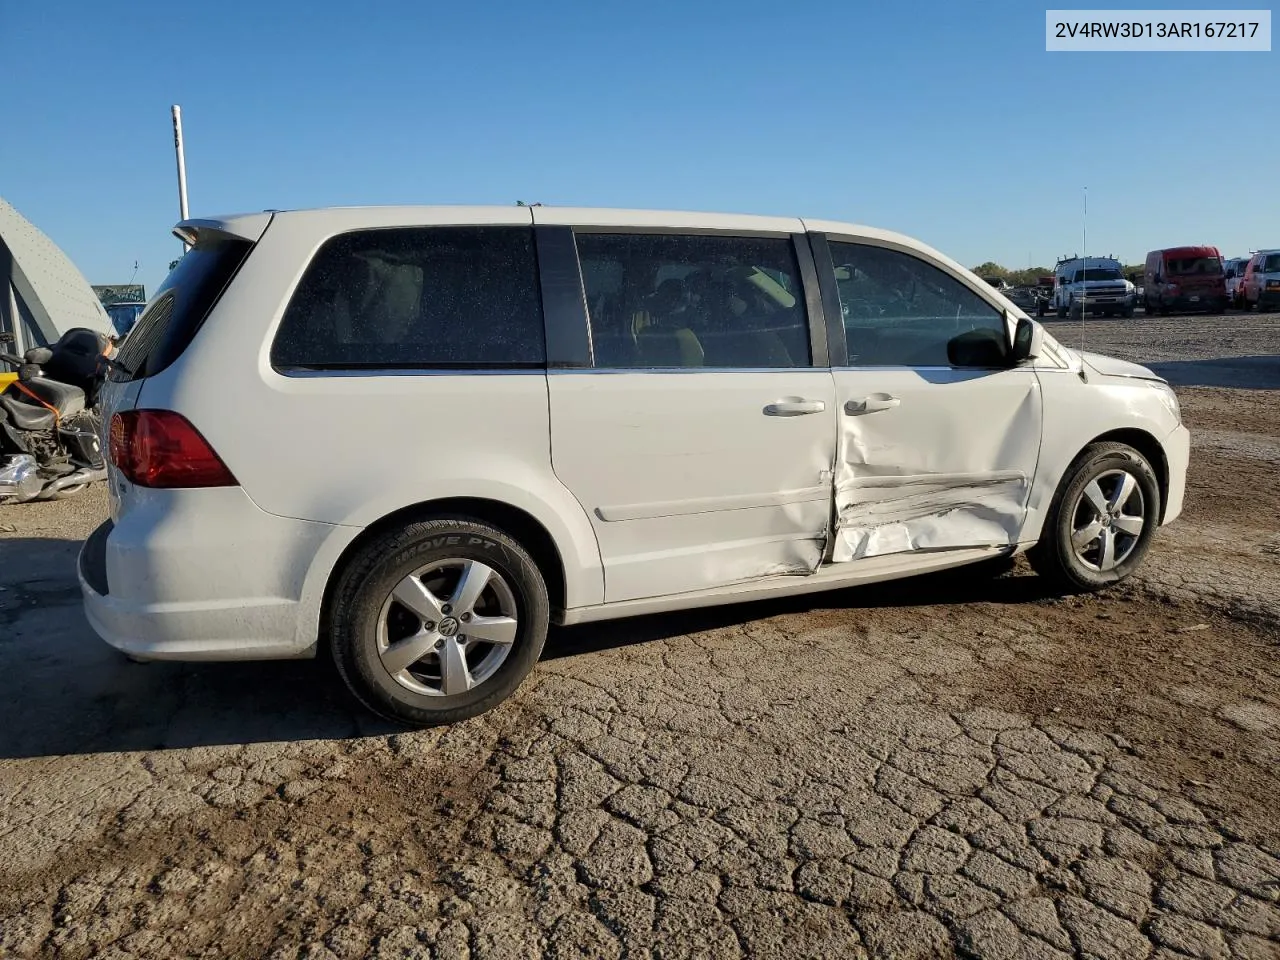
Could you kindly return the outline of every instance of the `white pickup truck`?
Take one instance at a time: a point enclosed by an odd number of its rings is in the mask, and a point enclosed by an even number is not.
[[[1078,317],[1084,314],[1132,317],[1136,302],[1136,287],[1124,278],[1122,264],[1113,258],[1091,257],[1074,257],[1061,259],[1055,267],[1054,287],[1050,306],[1059,318]]]

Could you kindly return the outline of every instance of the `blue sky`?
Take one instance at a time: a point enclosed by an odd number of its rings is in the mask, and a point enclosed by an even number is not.
[[[181,248],[168,232],[178,217],[169,104],[183,106],[192,215],[335,204],[532,201],[804,215],[854,221],[907,232],[972,265],[990,257],[1014,268],[1081,251],[1081,189],[1088,185],[1090,250],[1136,261],[1152,247],[1214,243],[1228,256],[1280,242],[1280,192],[1270,187],[1280,150],[1280,128],[1272,111],[1280,53],[1045,53],[1045,6],[1028,3],[710,2],[369,3],[279,0],[208,3],[15,3],[0,4],[7,87],[0,193],[55,239],[94,283],[129,281],[135,260],[150,294]]]

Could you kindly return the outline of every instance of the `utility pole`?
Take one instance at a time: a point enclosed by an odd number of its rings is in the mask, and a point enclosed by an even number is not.
[[[182,132],[181,107],[175,104],[171,107],[174,135],[177,170],[180,217],[181,221],[188,219],[188,206],[185,161]],[[184,253],[189,249],[189,245],[183,240]]]

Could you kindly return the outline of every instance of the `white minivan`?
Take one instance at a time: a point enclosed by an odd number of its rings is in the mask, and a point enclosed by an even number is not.
[[[784,218],[520,206],[363,208],[276,212],[183,221],[174,232],[191,245],[125,341],[103,396],[109,429],[111,518],[84,545],[78,565],[88,621],[106,641],[137,659],[241,660],[331,655],[355,695],[374,712],[414,725],[448,722],[481,713],[510,695],[539,659],[549,623],[570,624],[870,583],[1027,552],[1035,569],[1068,590],[1093,590],[1129,576],[1183,502],[1190,439],[1171,388],[1143,366],[1065,348],[990,285],[942,254],[902,235],[842,223]]]

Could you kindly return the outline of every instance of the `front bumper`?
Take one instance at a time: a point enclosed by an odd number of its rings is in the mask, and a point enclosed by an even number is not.
[[[333,529],[331,525],[277,517],[259,510],[238,487],[213,490],[154,491],[115,523],[107,521],[86,540],[78,560],[78,575],[86,617],[91,627],[109,645],[142,660],[243,660],[299,658],[314,655],[315,643],[298,626],[313,619],[300,602],[303,581],[321,544]]]
[[[1190,442],[1190,434],[1185,425],[1179,425],[1164,441],[1163,445],[1168,469],[1168,482],[1162,520],[1162,525],[1170,523],[1179,517],[1183,509],[1189,464]]]
[[[1098,314],[1106,312],[1112,313],[1130,311],[1134,308],[1135,300],[1131,298],[1110,300],[1098,300],[1090,299],[1083,302],[1077,300],[1076,307],[1083,307],[1087,314]]]

